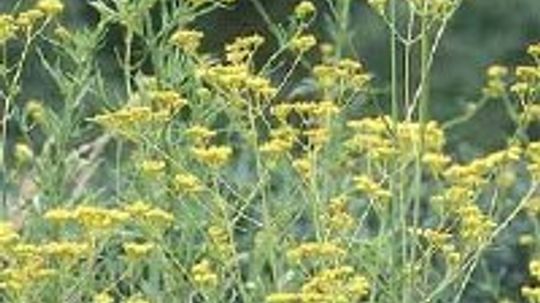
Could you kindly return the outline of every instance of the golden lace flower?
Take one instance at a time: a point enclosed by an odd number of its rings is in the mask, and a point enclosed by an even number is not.
[[[196,147],[192,148],[192,152],[197,160],[213,168],[218,168],[222,166],[229,160],[231,156],[233,151],[231,147],[225,146],[209,146],[207,147]]]
[[[234,252],[234,248],[232,240],[229,235],[226,229],[215,225],[209,227],[208,232],[209,239],[212,246],[212,250],[216,252],[219,258],[223,260],[227,260],[232,256]]]
[[[265,39],[259,35],[255,34],[250,36],[236,38],[234,42],[225,46],[226,53],[226,59],[230,64],[235,65],[242,65],[251,59],[251,57],[258,47],[259,47],[264,43]]]
[[[22,12],[18,15],[15,21],[16,25],[20,27],[27,28],[27,29],[32,27],[39,20],[43,17],[44,17],[44,13],[40,10],[36,9],[30,9],[30,10]]]
[[[174,219],[174,215],[171,213],[159,208],[155,207],[150,210],[144,214],[144,220],[151,225],[157,227],[167,227],[171,225],[173,223]]]
[[[76,218],[76,214],[74,211],[64,208],[56,208],[54,209],[48,210],[43,216],[45,219],[54,223],[62,224],[67,222]]]
[[[37,3],[36,8],[42,11],[45,15],[49,16],[53,16],[62,12],[64,8],[64,7],[63,3],[59,0],[41,0]]]
[[[287,251],[287,257],[290,261],[294,263],[298,263],[304,260],[309,259],[317,259],[321,258],[326,259],[340,259],[346,255],[346,250],[336,244],[328,242],[307,242],[301,244],[295,248],[291,249]]]
[[[317,43],[317,39],[312,35],[301,35],[293,38],[290,43],[290,47],[292,51],[299,53],[304,53],[308,51],[314,47]]]
[[[0,45],[15,37],[17,29],[16,23],[14,17],[10,15],[6,14],[0,14]]]
[[[146,257],[154,250],[155,250],[156,246],[155,244],[150,242],[144,243],[127,242],[123,244],[123,248],[125,252],[127,259],[131,261],[136,261]]]
[[[0,222],[0,246],[6,246],[15,242],[19,239],[19,236],[12,224],[5,222]]]
[[[218,276],[213,270],[209,261],[205,259],[194,265],[191,269],[191,273],[193,281],[198,287],[203,288],[212,288],[217,286],[218,282]]]
[[[157,174],[161,172],[166,168],[166,164],[164,161],[160,160],[143,160],[140,164],[140,169],[143,174],[151,176],[155,176]]]
[[[91,252],[91,244],[82,242],[60,241],[62,242],[52,242],[44,244],[41,249],[44,254],[49,256],[58,258],[65,261],[73,261],[77,259],[82,258],[87,255]]]
[[[18,164],[23,165],[31,162],[34,156],[34,154],[30,146],[24,143],[16,143],[14,149],[14,153],[15,159]]]
[[[387,6],[388,0],[368,0],[368,4],[378,13],[381,15],[384,15]]]
[[[532,44],[528,46],[527,53],[534,58],[538,60],[539,58],[540,60],[540,42],[538,42],[533,44]]]
[[[206,127],[201,125],[194,125],[190,127],[183,133],[190,139],[193,140],[196,145],[201,145],[216,136],[217,132]]]
[[[201,41],[204,36],[202,32],[194,30],[183,30],[183,29],[175,32],[170,38],[170,43],[175,46],[181,49],[185,52],[189,54],[195,54],[199,47],[200,47]]]
[[[100,207],[90,206],[79,206],[74,210],[75,216],[75,220],[82,225],[89,231],[106,230],[111,230],[115,227],[126,222],[130,218],[129,214],[123,211],[118,210],[114,209],[108,209]]]
[[[327,222],[328,228],[332,231],[345,231],[351,229],[354,225],[355,219],[347,212],[347,200],[345,196],[339,196],[330,200],[326,213],[323,217]]]
[[[294,12],[295,16],[299,19],[304,20],[314,15],[316,11],[316,8],[314,4],[310,1],[303,0],[294,8]]]
[[[93,303],[114,303],[114,299],[106,292],[102,292],[93,296]]]
[[[355,185],[356,189],[365,194],[368,198],[372,199],[386,203],[391,199],[391,195],[390,191],[383,188],[380,184],[376,182],[370,177],[366,175],[361,175],[354,178]]]
[[[173,113],[177,112],[183,108],[188,103],[186,99],[182,98],[182,96],[177,92],[173,90],[157,90],[151,92],[150,96],[154,105],[156,109],[161,110],[166,110]]]
[[[173,185],[176,192],[187,194],[194,194],[199,192],[203,190],[203,185],[201,181],[194,175],[187,173],[183,173],[181,174],[176,174],[173,179]]]
[[[297,172],[303,179],[307,180],[312,176],[314,168],[313,167],[312,162],[310,159],[303,157],[305,158],[299,158],[294,160],[292,164],[293,167]]]

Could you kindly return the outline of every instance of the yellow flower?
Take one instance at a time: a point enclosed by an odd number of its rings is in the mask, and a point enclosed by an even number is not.
[[[15,21],[16,25],[18,26],[26,28],[30,28],[40,19],[44,16],[44,14],[41,10],[35,9],[30,9],[30,10],[23,12],[20,13],[17,17]]]
[[[53,221],[51,222],[62,224],[70,220],[75,220],[76,216],[75,212],[64,208],[55,208],[57,209],[52,209],[46,212],[43,216],[46,220]]]
[[[178,47],[187,53],[192,54],[196,53],[197,49],[200,47],[201,41],[204,36],[203,32],[192,30],[178,30],[172,35],[170,39],[170,43],[177,47]]]
[[[149,255],[155,248],[156,247],[154,243],[139,243],[129,242],[123,244],[123,247],[127,257],[130,261],[135,261],[145,257]]]
[[[15,242],[19,239],[19,235],[18,234],[15,230],[12,224],[4,222],[0,222],[0,246],[6,246]]]
[[[346,250],[339,246],[333,243],[325,242],[321,243],[317,242],[309,242],[305,243],[302,243],[297,247],[288,251],[287,252],[287,258],[293,262],[298,263],[305,259],[320,258],[340,259],[346,255]]]
[[[30,163],[34,156],[34,154],[32,150],[29,145],[22,143],[18,143],[16,144],[15,145],[15,153],[14,151],[15,158],[18,164],[25,164]]]
[[[369,198],[380,201],[386,203],[391,199],[391,194],[389,190],[384,189],[381,185],[377,183],[368,176],[366,175],[361,175],[354,178],[355,183],[355,187]]]
[[[192,194],[197,193],[203,190],[203,186],[200,180],[196,176],[186,173],[178,174],[174,176],[173,184],[176,191],[181,193]]]
[[[94,295],[93,299],[93,303],[114,303],[114,299],[107,293],[105,292],[104,292]]]
[[[87,206],[79,206],[74,210],[75,214],[75,218],[77,222],[81,224],[90,231],[103,230],[109,230],[127,221],[130,217],[128,213],[119,210],[111,209],[111,210],[99,207]]]
[[[0,45],[1,45],[15,36],[17,28],[15,20],[13,16],[6,14],[0,14]]]
[[[169,212],[166,211],[159,208],[153,208],[144,214],[144,220],[148,223],[154,226],[162,227],[166,227],[170,225],[171,225],[174,220],[174,215]]]
[[[316,13],[316,8],[314,4],[310,1],[308,1],[304,0],[297,5],[294,10],[295,15],[298,19],[302,19],[303,20],[311,16]]]
[[[165,161],[159,160],[143,160],[141,164],[140,165],[140,169],[142,173],[150,176],[154,176],[165,169],[166,165]]]
[[[194,265],[191,270],[192,279],[198,287],[205,288],[211,288],[217,286],[218,280],[218,275],[213,271],[209,261],[205,259],[200,262]]]
[[[63,3],[59,0],[41,0],[37,3],[36,8],[40,10],[44,13],[44,14],[48,16],[52,16],[60,13],[63,11],[64,7]]]
[[[214,168],[217,168],[222,166],[228,161],[232,154],[232,148],[225,146],[211,146],[207,147],[195,147],[191,149],[195,157],[201,162],[205,164]]]
[[[89,243],[85,243],[66,241],[61,242],[51,242],[43,245],[42,250],[44,254],[54,257],[67,261],[72,261],[83,257],[91,252],[91,247]]]
[[[202,144],[216,136],[216,131],[210,129],[204,126],[200,125],[194,125],[185,130],[185,135],[192,140],[198,145]]]
[[[314,35],[302,35],[301,36],[297,36],[292,39],[290,43],[291,50],[295,51],[293,52],[303,53],[307,52],[317,44],[317,41]]]
[[[154,91],[150,93],[151,98],[154,105],[158,110],[167,110],[174,113],[178,111],[184,107],[188,103],[186,99],[182,98],[180,94],[173,90],[157,90],[159,91]]]

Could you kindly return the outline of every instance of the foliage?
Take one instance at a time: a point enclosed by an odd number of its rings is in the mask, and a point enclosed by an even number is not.
[[[91,1],[91,7],[99,17],[97,23],[76,29],[61,24],[60,17],[65,8],[61,0],[41,0],[28,8],[19,6],[0,16],[1,82],[4,115],[2,119],[2,214],[5,220],[0,225],[0,301],[9,302],[430,302],[478,300],[476,296],[496,300],[519,299],[540,302],[540,266],[535,258],[539,215],[540,144],[527,131],[539,121],[540,43],[527,45],[528,61],[514,68],[494,64],[487,69],[478,101],[462,113],[438,123],[433,118],[437,87],[431,84],[438,72],[434,67],[443,36],[459,7],[471,5],[467,0],[370,0],[366,2],[388,32],[389,85],[368,69],[368,62],[351,55],[357,50],[350,31],[354,13],[351,0],[325,0],[326,10],[309,1],[297,2],[283,19],[277,22],[269,9],[256,0],[251,2],[266,25],[266,32],[237,35],[217,51],[205,53],[202,46],[213,34],[203,31],[196,21],[240,4],[233,0],[131,0]],[[447,140],[461,135],[455,128],[477,118],[483,107],[496,102],[510,125],[503,148],[470,157]],[[489,264],[516,233],[511,224],[526,220],[529,233],[519,239],[531,255],[528,281],[519,281],[512,290],[496,283]],[[54,93],[24,102],[24,72],[33,59],[52,84]],[[102,62],[109,31],[119,31],[122,42],[116,49],[114,62]],[[120,71],[119,82],[105,76],[111,69]],[[323,24],[324,35],[314,29]]]

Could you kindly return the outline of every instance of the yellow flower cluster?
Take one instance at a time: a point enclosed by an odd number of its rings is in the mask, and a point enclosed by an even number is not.
[[[287,251],[287,257],[291,262],[295,263],[299,263],[305,260],[332,259],[330,260],[341,259],[346,255],[347,251],[343,248],[336,244],[328,242],[305,242],[294,248]]]
[[[136,202],[125,206],[121,209],[112,209],[93,206],[79,206],[73,209],[61,208],[53,209],[48,211],[44,214],[44,218],[54,223],[63,224],[70,222],[75,222],[85,227],[89,231],[112,230],[117,227],[132,220],[151,225],[165,227],[171,224],[174,220],[174,216],[158,207],[154,207],[141,201]]]
[[[4,290],[12,292],[20,292],[24,289],[30,289],[37,283],[44,281],[51,276],[55,275],[55,271],[46,267],[43,259],[39,257],[34,257],[19,265],[3,269],[0,272],[0,290]]]
[[[302,157],[302,158],[295,159],[292,163],[293,168],[294,168],[299,175],[305,180],[310,180],[311,177],[313,177],[314,169],[312,162],[313,161],[306,157]]]
[[[293,37],[290,43],[290,47],[292,51],[296,52],[301,54],[306,52],[313,48],[317,44],[317,40],[314,35],[309,34],[305,34],[307,35],[297,35]]]
[[[202,182],[195,175],[188,173],[182,173],[180,174],[176,174],[173,179],[173,186],[175,191],[179,193],[186,194],[195,194],[201,192],[204,188]]]
[[[193,281],[199,288],[212,288],[217,286],[218,282],[218,275],[214,272],[210,263],[207,259],[205,259],[194,265],[191,269],[191,273]]]
[[[14,17],[10,15],[6,14],[0,14],[0,45],[4,44],[7,41],[15,37],[17,29],[17,28]]]
[[[413,7],[414,11],[418,14],[423,17],[435,18],[437,19],[446,17],[451,10],[458,4],[458,1],[452,0],[407,0]]]
[[[447,159],[441,152],[445,143],[445,137],[443,131],[436,122],[431,121],[427,123],[423,130],[420,123],[412,122],[401,122],[397,124],[395,134],[391,129],[393,124],[389,116],[383,116],[382,117],[366,118],[359,120],[348,121],[347,126],[354,132],[352,138],[345,142],[345,146],[353,153],[366,155],[369,159],[381,161],[385,161],[391,158],[398,156],[404,159],[411,159],[411,156],[422,144],[426,152],[425,162],[434,169],[440,169],[446,165]]]
[[[208,141],[216,136],[216,131],[210,129],[204,126],[200,125],[194,125],[187,129],[184,133],[186,137],[193,141],[195,145],[202,145],[208,142]]]
[[[291,150],[294,144],[296,137],[296,131],[294,128],[287,126],[283,126],[278,128],[270,130],[270,136],[269,140],[261,145],[260,148],[261,153],[265,154],[274,159],[279,157]]]
[[[328,206],[326,213],[323,215],[323,219],[326,223],[330,232],[341,232],[349,230],[354,227],[355,220],[347,210],[347,200],[345,196],[339,196],[330,200]]]
[[[225,46],[226,56],[226,61],[231,64],[236,66],[245,64],[249,61],[256,50],[263,44],[265,40],[262,36],[256,34],[249,36],[236,38],[234,42]]]
[[[37,3],[36,8],[42,11],[45,15],[49,16],[53,16],[58,14],[62,12],[64,8],[64,7],[63,3],[59,0],[41,0]]]
[[[444,172],[445,170],[451,162],[451,159],[447,156],[441,153],[437,153],[431,152],[423,155],[422,159],[422,163],[428,167],[434,175],[438,175]]]
[[[372,76],[364,70],[364,68],[360,62],[350,59],[342,59],[336,62],[327,62],[323,64],[315,66],[313,69],[313,73],[320,87],[326,90],[332,89],[332,88],[339,84],[346,88],[362,91],[366,89],[372,78]]]
[[[345,146],[348,151],[355,154],[365,155],[368,159],[376,161],[386,161],[395,157],[398,153],[398,152],[391,140],[390,133],[391,120],[386,116],[380,116],[382,117],[370,118],[366,118],[359,120],[348,121],[347,126],[354,132],[352,137],[345,142]]]
[[[45,16],[45,14],[43,10],[37,9],[31,9],[20,13],[17,17],[15,21],[16,25],[23,28],[29,29],[33,26],[41,19]]]
[[[171,90],[154,90],[149,93],[154,107],[158,112],[167,111],[172,114],[176,113],[188,104],[187,100],[183,98],[177,91]]]
[[[540,85],[540,62],[536,61],[536,65],[530,65],[518,66],[515,71],[516,82],[509,89],[518,96],[521,102],[530,101],[536,101],[534,98]],[[532,52],[531,56],[535,57],[534,47],[531,47]]]
[[[194,30],[189,30],[179,29],[171,36],[169,42],[173,45],[179,48],[188,54],[195,54],[200,46],[202,40],[204,36],[202,32]]]
[[[264,42],[264,37],[255,34],[250,36],[236,38],[234,42],[225,46],[225,62],[218,64],[209,63],[200,65],[197,73],[200,78],[208,84],[218,88],[218,91],[228,94],[232,94],[229,99],[232,105],[239,106],[247,104],[242,99],[242,93],[251,93],[258,101],[260,98],[268,100],[277,93],[270,80],[252,70],[252,58],[256,51]]]
[[[497,172],[500,168],[505,167],[519,160],[523,152],[521,148],[517,146],[511,146],[505,150],[491,153],[484,157],[476,159],[465,165],[454,164],[442,174],[449,185],[442,194],[432,197],[432,201],[437,209],[443,212],[447,212],[451,215],[455,215],[460,221],[459,235],[467,244],[476,244],[481,243],[489,239],[490,234],[496,224],[489,216],[485,215],[475,202],[475,195],[487,181],[488,174]]]
[[[506,91],[506,87],[505,78],[509,73],[508,68],[503,66],[497,65],[493,65],[488,68],[486,73],[487,75],[487,82],[483,90],[484,95],[491,98],[496,98],[500,97],[504,95]]]
[[[167,110],[153,111],[150,106],[127,106],[129,107],[122,108],[116,111],[95,116],[92,120],[104,127],[106,129],[115,133],[131,138],[136,134],[135,130],[150,123],[167,121],[170,117],[170,112]]]
[[[386,11],[387,3],[388,5],[388,0],[367,0],[368,4],[379,14],[381,15],[385,15]]]
[[[461,253],[458,252],[456,247],[452,242],[453,235],[445,231],[432,229],[427,229],[419,229],[415,231],[416,235],[423,237],[427,241],[429,246],[435,250],[441,252],[446,260],[447,264],[450,268],[456,268],[459,263],[462,259]]]
[[[301,291],[297,293],[277,293],[271,294],[266,298],[266,302],[271,303],[319,302],[324,303],[339,303],[358,302],[368,295],[370,286],[368,281],[363,275],[355,275],[354,269],[349,266],[341,266],[335,268],[325,269],[319,272],[310,279],[301,287]]]
[[[522,286],[521,291],[522,295],[531,303],[536,303],[540,302],[540,287],[534,286]],[[535,282],[540,282],[540,261],[538,260],[532,260],[529,264],[529,270],[530,274]]]
[[[316,13],[316,8],[314,4],[310,1],[303,0],[294,8],[294,16],[301,20],[305,20],[312,16]]]
[[[19,235],[18,234],[15,230],[12,224],[4,222],[0,222],[0,251],[4,248],[9,246],[9,245],[14,243],[19,239]]]
[[[128,242],[123,244],[123,248],[125,252],[126,258],[131,261],[137,261],[142,259],[146,257],[153,251],[157,248],[156,247],[155,243],[150,242],[142,243]]]
[[[93,303],[114,303],[114,299],[106,292],[102,292],[93,296]]]
[[[67,262],[71,262],[89,255],[92,251],[92,247],[90,243],[82,242],[62,241],[60,242],[51,242],[44,245],[38,248],[44,255],[57,258]]]
[[[378,202],[382,203],[382,205],[386,205],[390,200],[392,196],[390,191],[384,188],[378,183],[373,180],[370,176],[366,175],[355,176],[354,180],[355,184],[355,188],[365,195],[365,196]]]
[[[526,151],[526,157],[528,158],[529,162],[530,163],[526,166],[533,180],[538,181],[540,181],[540,142],[533,142],[528,145]]]
[[[155,160],[148,159],[144,160],[140,163],[139,168],[144,175],[150,176],[154,177],[155,176],[161,172],[166,168],[166,164],[164,161],[160,160]]]
[[[210,247],[213,253],[214,251],[218,258],[223,261],[228,261],[234,254],[234,243],[226,229],[215,225],[208,227],[208,235],[210,242]]]
[[[198,74],[201,78],[211,85],[216,86],[226,92],[232,92],[237,93],[246,92],[250,92],[255,96],[262,97],[266,99],[269,99],[274,96],[277,92],[276,88],[274,88],[270,80],[259,75],[254,74],[250,69],[248,63],[228,64],[225,65],[219,64],[199,69]],[[233,105],[242,105],[242,103],[237,102]]]
[[[527,53],[536,60],[539,61],[540,61],[540,42],[538,42],[528,46]]]
[[[194,147],[191,150],[196,159],[212,168],[218,168],[223,166],[229,160],[232,155],[233,151],[231,147],[227,146],[200,146]]]

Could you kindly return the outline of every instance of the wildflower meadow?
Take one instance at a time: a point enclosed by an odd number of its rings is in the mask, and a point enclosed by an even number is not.
[[[277,19],[265,0],[85,0],[96,21],[79,27],[65,22],[65,14],[74,0],[16,1],[0,15],[0,303],[163,303],[167,302],[322,303],[540,302],[540,136],[533,131],[540,120],[540,42],[518,46],[526,59],[521,63],[498,61],[487,67],[473,105],[447,119],[433,117],[437,87],[431,84],[438,51],[456,13],[471,3],[491,0],[289,0],[286,16]],[[469,155],[447,142],[458,127],[478,118],[486,106],[498,106],[511,126],[503,147]],[[352,44],[354,9],[360,2],[386,30],[384,61],[388,61],[388,77],[374,72]],[[254,8],[265,30],[247,30],[213,49],[205,46],[221,35],[220,29],[205,30],[199,21],[221,11],[233,11],[248,1]],[[524,264],[518,276],[498,270],[498,258],[510,252],[511,258]],[[28,96],[26,78],[37,74],[48,88]],[[313,29],[324,27],[326,36]],[[229,19],[231,27],[242,20]]]

